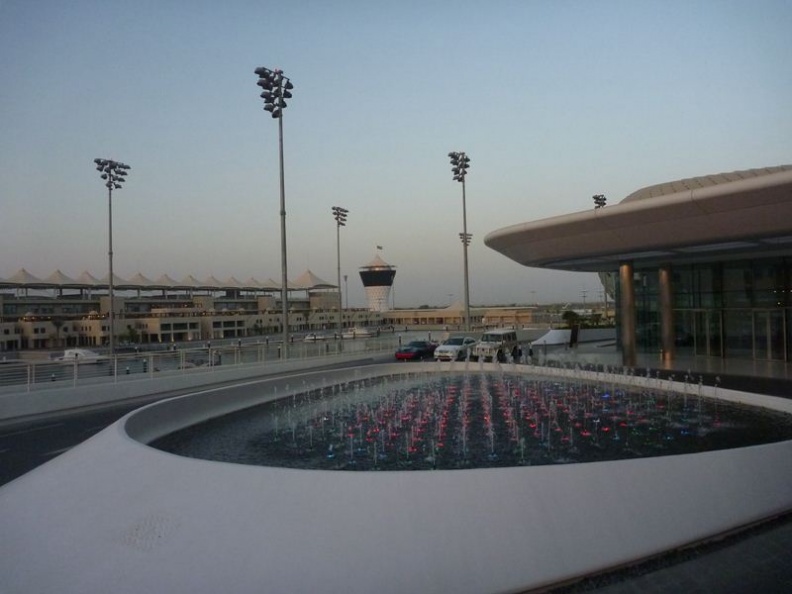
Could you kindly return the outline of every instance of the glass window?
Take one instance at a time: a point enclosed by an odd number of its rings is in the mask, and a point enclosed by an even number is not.
[[[698,265],[694,268],[695,276],[696,306],[705,308],[716,307],[721,307],[723,303],[722,290],[723,292],[723,278],[722,267],[716,263],[711,265]]]
[[[695,293],[693,283],[693,270],[688,267],[681,268],[672,267],[672,287],[673,291],[674,307],[679,308],[690,308],[694,306],[694,301]]]
[[[724,317],[726,357],[740,357],[751,358],[753,355],[753,319],[751,310],[728,310],[724,312]]]
[[[754,291],[753,272],[749,262],[741,261],[731,263],[724,264],[722,276],[725,307],[752,307]]]
[[[755,303],[756,306],[773,308],[778,307],[783,307],[786,303],[786,291],[784,262],[780,259],[767,259],[769,260],[756,261],[753,270],[753,280]]]

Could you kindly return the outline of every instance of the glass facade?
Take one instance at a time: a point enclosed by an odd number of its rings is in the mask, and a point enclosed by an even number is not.
[[[678,355],[789,361],[792,355],[792,258],[776,257],[768,258],[671,266],[672,280],[675,347]],[[636,311],[636,344],[639,352],[659,352],[661,345],[659,300],[659,280],[657,268],[645,269],[636,268],[634,275]]]

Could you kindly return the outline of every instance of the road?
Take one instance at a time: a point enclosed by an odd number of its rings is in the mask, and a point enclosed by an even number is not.
[[[65,452],[93,435],[109,425],[128,412],[139,407],[139,403],[127,404],[97,411],[54,415],[41,420],[30,421],[0,429],[0,486]]]
[[[89,438],[128,413],[146,404],[170,397],[187,394],[197,390],[189,389],[149,395],[120,403],[114,403],[70,411],[49,414],[33,419],[0,424],[0,486],[5,484],[45,463]],[[391,361],[392,354],[379,354],[363,361],[357,360],[353,363],[340,363],[312,368],[313,371],[343,368],[352,364],[357,366]],[[226,385],[230,387],[239,382],[212,383],[212,387]],[[259,377],[263,377],[282,374],[265,373]]]

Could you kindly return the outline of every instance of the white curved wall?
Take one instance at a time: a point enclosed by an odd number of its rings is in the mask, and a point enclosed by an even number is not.
[[[292,379],[246,386],[235,398],[214,390],[153,405],[134,413],[59,458],[0,489],[0,572],[6,592],[220,592],[483,593],[525,590],[624,563],[718,533],[792,508],[792,442],[691,455],[572,465],[447,471],[368,472],[314,471],[248,466],[188,459],[154,450],[133,438],[148,440],[243,400],[245,405],[286,392],[284,382]],[[406,370],[405,364],[303,376],[333,380]],[[459,369],[460,365],[415,364],[408,369]],[[790,402],[762,397],[762,404],[790,410]],[[746,395],[719,393],[739,400]]]

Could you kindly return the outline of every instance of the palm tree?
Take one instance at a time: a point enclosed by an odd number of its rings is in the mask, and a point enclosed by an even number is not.
[[[565,322],[569,328],[571,328],[579,324],[580,320],[580,316],[575,311],[571,310],[567,310],[562,313],[562,318]]]

